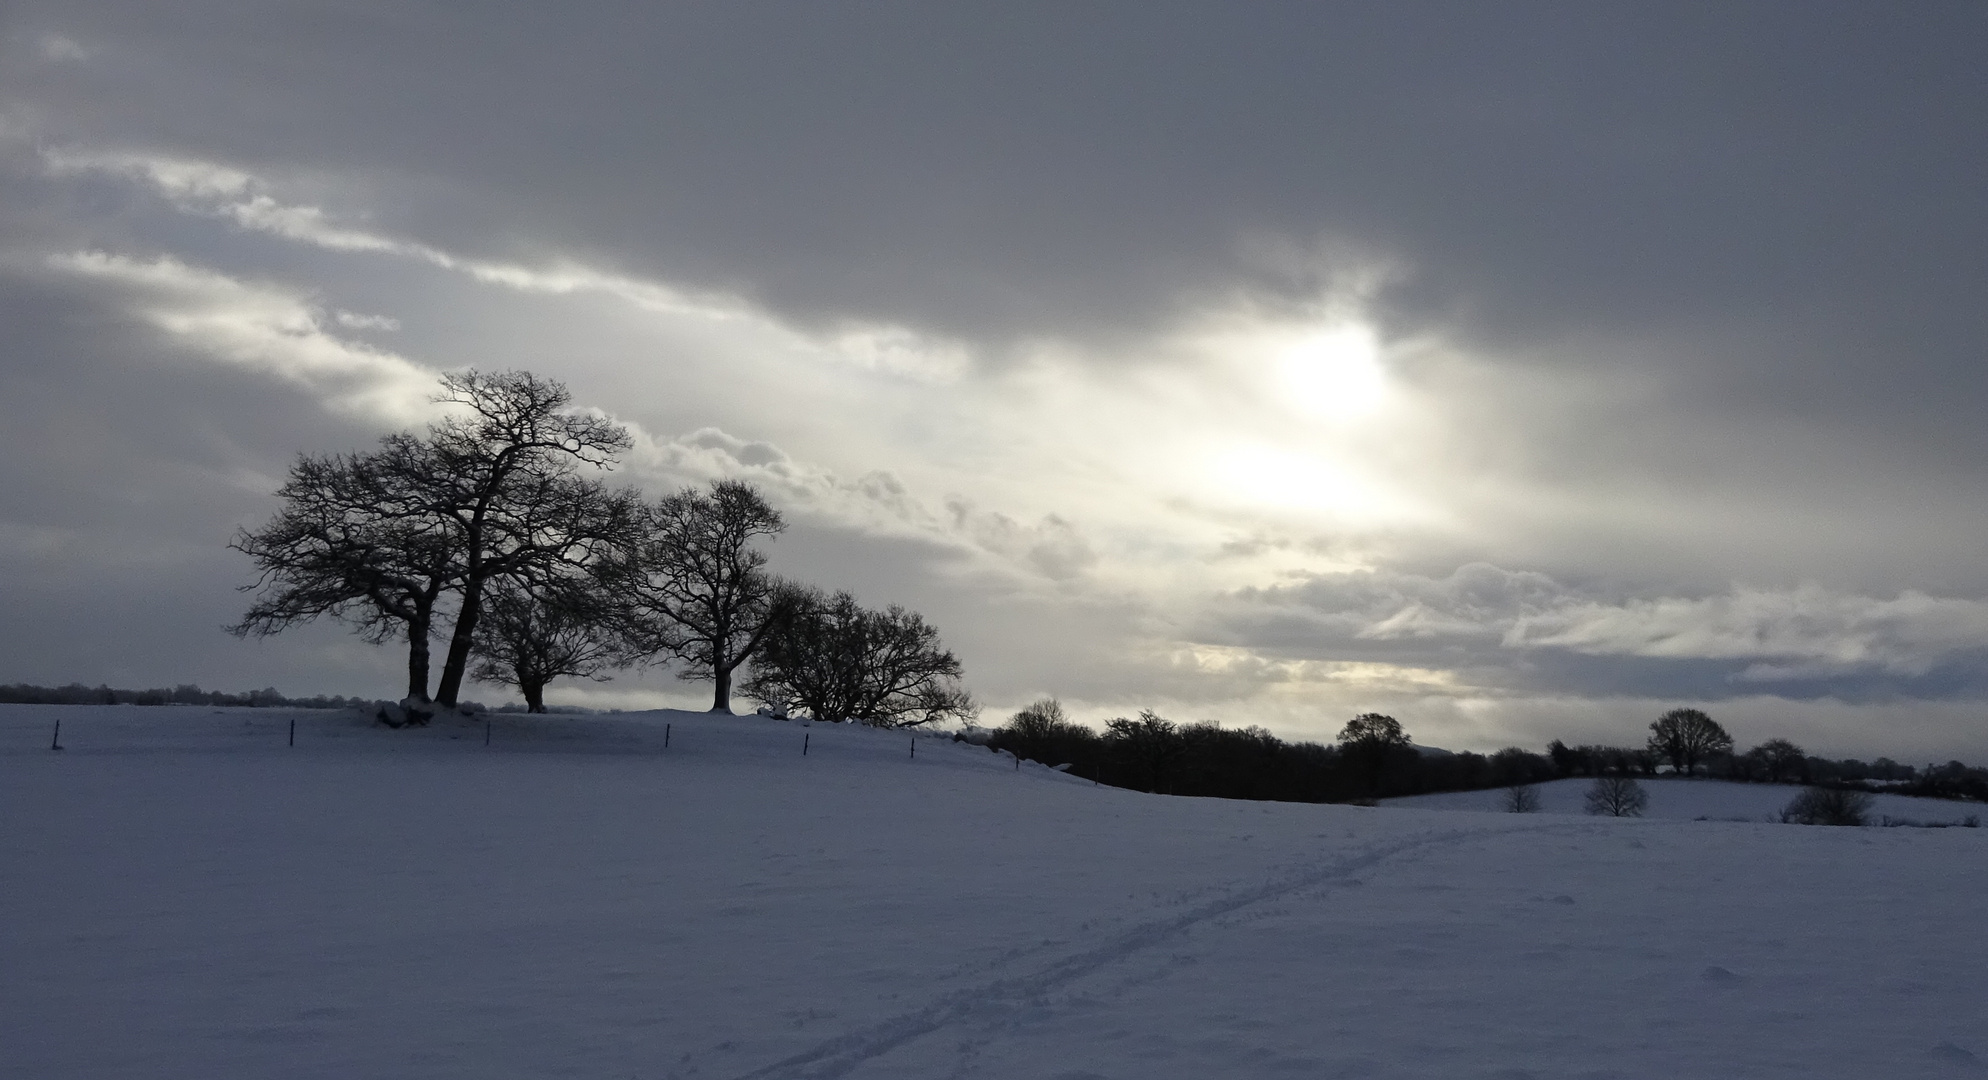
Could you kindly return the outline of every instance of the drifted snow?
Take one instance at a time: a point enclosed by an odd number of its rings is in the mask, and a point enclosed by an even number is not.
[[[486,749],[483,722],[446,717],[427,729],[387,731],[344,712],[0,706],[0,1077],[885,1077],[1148,1078],[1285,1077],[1963,1077],[1988,1068],[1988,938],[1979,927],[1988,829],[1855,829],[1248,803],[1149,796],[1107,788],[958,743],[860,728],[678,713],[586,718],[497,716]],[[46,749],[58,715],[66,751]]]

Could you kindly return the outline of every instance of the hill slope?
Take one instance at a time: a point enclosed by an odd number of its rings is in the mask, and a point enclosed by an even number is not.
[[[1988,1043],[1977,975],[1988,963],[1978,910],[1988,871],[1983,830],[1859,830],[1469,814],[1162,798],[1104,788],[958,744],[864,729],[665,713],[583,719],[498,717],[487,749],[480,724],[389,733],[349,714],[301,713],[296,748],[286,746],[289,713],[199,710],[0,708],[0,1076],[15,1077],[1056,1077],[1936,1077],[1978,1075]],[[60,714],[67,751],[47,751],[48,724]]]

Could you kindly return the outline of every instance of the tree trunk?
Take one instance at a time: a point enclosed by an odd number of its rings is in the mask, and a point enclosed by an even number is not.
[[[455,622],[444,667],[435,697],[436,704],[446,708],[455,707],[472,649],[474,628],[480,615],[481,587],[483,582],[479,579],[465,582],[462,603]]]
[[[710,712],[731,715],[732,711],[730,704],[732,676],[733,672],[731,668],[722,667],[714,664],[713,674],[714,678],[714,702]]]
[[[543,701],[543,689],[545,685],[544,681],[528,679],[520,679],[520,689],[527,705],[527,713],[546,713]]]
[[[430,623],[425,613],[421,617],[408,622],[409,655],[408,670],[409,687],[407,696],[421,702],[429,701],[427,686],[430,672],[430,649],[429,645]]]

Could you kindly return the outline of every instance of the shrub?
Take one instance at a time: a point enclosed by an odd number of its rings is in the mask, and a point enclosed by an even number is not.
[[[1810,825],[1861,826],[1866,824],[1872,801],[1868,794],[1850,789],[1809,787],[1803,790],[1781,811],[1781,822]]]

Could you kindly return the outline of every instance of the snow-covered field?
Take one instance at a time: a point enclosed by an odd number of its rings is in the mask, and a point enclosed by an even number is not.
[[[1664,777],[1638,781],[1649,798],[1644,817],[1675,820],[1778,822],[1780,811],[1804,789],[1798,786],[1742,783],[1702,779],[1675,779]],[[1883,794],[1871,795],[1870,823],[1880,826],[1887,817],[1895,822],[1959,824],[1970,818],[1988,818],[1988,808],[1980,804]],[[1502,811],[1505,789],[1483,791],[1451,792],[1382,800],[1387,807],[1433,810]],[[1552,814],[1585,814],[1585,797],[1593,782],[1589,779],[1565,779],[1534,785],[1540,797],[1540,812]]]
[[[1248,803],[1156,797],[1104,788],[958,744],[869,730],[661,713],[584,719],[499,717],[490,744],[470,722],[395,733],[334,713],[3,706],[0,717],[0,1076],[25,1078],[442,1077],[950,1078],[1503,1077],[1961,1077],[1988,1069],[1987,829],[1855,829]],[[50,723],[60,715],[65,752],[46,749]]]

